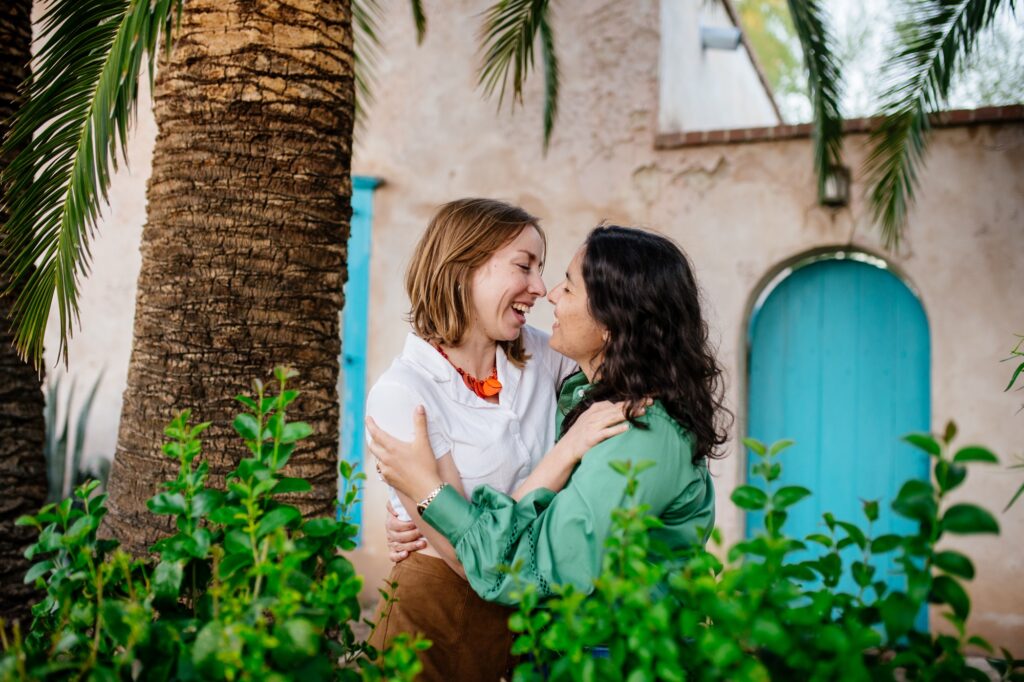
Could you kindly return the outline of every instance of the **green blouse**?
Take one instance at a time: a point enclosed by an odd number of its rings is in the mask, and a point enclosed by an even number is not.
[[[516,501],[486,485],[475,489],[470,503],[448,485],[428,506],[423,518],[451,542],[474,590],[486,600],[507,604],[515,603],[510,594],[529,582],[538,586],[542,595],[550,594],[550,585],[571,584],[589,593],[601,568],[605,541],[611,532],[612,510],[624,502],[625,478],[609,466],[614,460],[653,460],[657,464],[639,474],[636,503],[650,505],[650,513],[660,518],[665,527],[649,531],[672,549],[705,543],[714,523],[714,490],[707,466],[691,463],[691,438],[657,401],[639,419],[650,428],[633,428],[590,449],[559,494],[540,488]],[[566,380],[559,397],[558,426],[571,407],[581,400],[589,386],[582,371]],[[517,577],[499,569],[522,562]]]

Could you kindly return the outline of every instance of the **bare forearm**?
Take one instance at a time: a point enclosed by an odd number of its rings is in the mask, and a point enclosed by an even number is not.
[[[579,459],[566,448],[557,443],[545,456],[524,482],[511,494],[512,498],[518,501],[527,494],[540,488],[544,488],[557,492],[564,487]]]

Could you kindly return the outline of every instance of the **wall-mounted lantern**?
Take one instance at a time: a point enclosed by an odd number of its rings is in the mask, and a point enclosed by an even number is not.
[[[705,26],[701,25],[700,29],[701,45],[703,49],[736,50],[741,42],[741,32],[739,28],[733,27]]]
[[[820,204],[831,207],[844,207],[849,205],[851,174],[848,166],[832,166],[827,173],[822,191],[819,197]]]

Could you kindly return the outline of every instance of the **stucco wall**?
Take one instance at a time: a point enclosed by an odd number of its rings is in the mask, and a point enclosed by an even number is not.
[[[438,203],[469,194],[512,200],[543,218],[549,237],[548,282],[553,283],[588,230],[601,219],[651,227],[672,235],[689,253],[697,266],[722,360],[730,373],[728,398],[742,425],[742,362],[746,312],[761,283],[782,263],[815,247],[847,245],[882,252],[860,198],[864,185],[855,177],[853,207],[835,212],[817,206],[809,140],[655,151],[652,144],[658,131],[659,5],[654,1],[555,4],[555,20],[563,83],[560,117],[548,155],[541,154],[541,78],[530,81],[524,109],[500,113],[475,90],[477,55],[474,39],[483,2],[460,1],[431,6],[427,39],[417,48],[405,2],[389,1],[382,38],[387,48],[377,66],[376,102],[369,110],[368,124],[358,134],[354,172],[384,179],[374,198],[368,380],[371,384],[399,351],[406,331],[401,273],[417,236]],[[984,442],[1005,457],[1021,452],[1024,432],[1021,394],[1003,394],[1010,367],[1000,363],[1017,332],[1024,333],[1024,266],[1020,258],[1024,204],[1024,124],[936,130],[905,249],[888,257],[913,281],[927,311],[933,343],[933,427],[938,431],[950,417],[959,421],[963,442]],[[117,176],[95,251],[93,274],[83,285],[82,326],[71,346],[72,372],[85,375],[107,367],[88,452],[112,452],[128,357],[146,179],[154,134],[148,108],[143,106],[132,152],[132,173]],[[1002,537],[949,541],[975,558],[973,629],[999,643],[1024,642],[1024,593],[1019,579],[1024,553],[1013,540],[1024,534],[1024,504],[1000,516]],[[364,546],[355,555],[366,578],[368,604],[388,567],[381,529],[384,494],[381,484],[371,481],[366,492]],[[1021,480],[1020,472],[979,468],[958,496],[1000,510]],[[715,466],[721,526],[729,540],[741,536],[742,519],[727,502],[729,491],[743,475],[745,459],[735,450]],[[854,136],[847,141],[848,163],[858,169],[864,157],[864,136]],[[540,303],[530,322],[543,329],[551,324],[550,307]],[[56,342],[47,343],[49,363],[55,363]]]
[[[1024,284],[1024,267],[1019,256],[1024,204],[1024,125],[936,130],[906,245],[899,254],[885,254],[860,198],[865,186],[855,177],[850,210],[826,210],[817,205],[809,140],[654,151],[653,140],[658,131],[658,2],[556,4],[563,87],[560,117],[548,155],[541,154],[539,78],[533,82],[523,110],[496,116],[492,104],[481,102],[474,88],[476,10],[481,4],[461,2],[434,13],[426,41],[417,49],[409,23],[399,11],[383,36],[388,51],[378,66],[378,98],[356,152],[355,171],[385,179],[375,198],[372,252],[369,382],[379,375],[401,349],[406,301],[399,272],[436,204],[464,195],[494,196],[518,203],[542,217],[549,237],[548,283],[556,279],[586,232],[601,219],[646,226],[669,233],[687,250],[698,268],[723,362],[729,371],[729,400],[737,414],[737,437],[743,420],[742,375],[747,311],[765,278],[794,256],[819,247],[850,245],[885,255],[915,285],[928,315],[933,346],[933,428],[940,431],[949,418],[959,422],[962,442],[986,443],[1005,457],[1022,451],[1024,414],[1016,415],[1021,396],[1003,393],[1010,367],[999,363],[1024,323],[1024,300],[1016,293]],[[977,565],[972,626],[996,641],[1010,644],[1024,641],[1024,588],[1016,587],[1024,553],[1010,540],[1024,532],[1024,506],[1000,515],[1002,538],[951,539],[949,544],[969,552]],[[956,499],[974,499],[997,511],[1009,500],[1022,477],[999,468],[978,467]],[[734,446],[730,457],[714,465],[720,497],[719,519],[727,538],[739,538],[743,519],[727,501],[729,490],[742,478],[746,459]],[[374,511],[383,505],[383,489],[373,481],[366,493],[366,546],[358,560],[370,583],[386,569],[384,541],[374,527]],[[864,135],[847,140],[848,165],[857,170],[864,159]],[[535,327],[550,327],[550,306],[540,304],[530,318]]]

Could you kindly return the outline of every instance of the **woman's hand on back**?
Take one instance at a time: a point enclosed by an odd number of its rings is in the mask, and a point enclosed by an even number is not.
[[[402,520],[398,515],[390,501],[386,504],[387,514],[385,523],[387,544],[390,560],[394,563],[402,562],[412,552],[423,549],[427,546],[427,542],[414,522]]]

